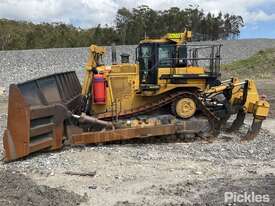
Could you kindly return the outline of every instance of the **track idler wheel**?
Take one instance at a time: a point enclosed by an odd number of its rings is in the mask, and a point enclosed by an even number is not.
[[[243,110],[239,110],[239,111],[236,118],[233,122],[230,128],[227,129],[227,132],[233,132],[239,130],[242,125],[243,125],[245,118],[246,114]]]
[[[195,113],[197,109],[196,103],[195,102],[192,98],[186,97],[181,97],[183,98],[179,98],[177,101],[173,102],[172,107],[172,112],[179,117],[183,119],[187,119],[193,116]]]
[[[247,133],[241,140],[241,142],[250,141],[254,139],[255,139],[255,138],[259,133],[262,125],[263,119],[259,119],[255,118],[254,117],[253,122]]]

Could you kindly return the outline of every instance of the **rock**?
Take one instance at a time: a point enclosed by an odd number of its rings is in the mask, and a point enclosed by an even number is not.
[[[257,174],[257,171],[255,170],[248,170],[247,172],[251,174]]]
[[[194,174],[199,175],[203,174],[203,173],[199,171],[195,171]]]
[[[87,188],[91,189],[97,189],[97,186],[96,185],[92,185]]]
[[[0,87],[0,96],[4,95],[6,91],[4,87]]]
[[[38,187],[38,188],[41,193],[45,193],[47,191],[47,187],[42,185]]]
[[[49,200],[45,199],[44,198],[41,202],[40,200],[39,206],[49,206],[51,204]]]

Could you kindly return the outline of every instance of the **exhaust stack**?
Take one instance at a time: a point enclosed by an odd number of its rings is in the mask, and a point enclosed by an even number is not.
[[[112,61],[112,64],[117,64],[116,48],[116,46],[114,42],[111,46]]]

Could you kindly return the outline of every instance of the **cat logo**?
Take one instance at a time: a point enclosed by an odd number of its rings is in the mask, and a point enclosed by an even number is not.
[[[167,36],[168,39],[181,39],[181,35],[183,34],[180,33],[168,33]]]

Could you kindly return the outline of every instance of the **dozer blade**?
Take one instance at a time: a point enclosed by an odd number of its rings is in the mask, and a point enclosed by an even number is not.
[[[261,119],[254,118],[253,121],[253,122],[247,133],[241,140],[241,142],[249,141],[255,139],[258,134],[259,134],[262,124],[263,120]]]
[[[239,110],[239,111],[236,118],[233,122],[230,128],[226,130],[228,131],[226,132],[233,132],[239,130],[242,125],[243,125],[245,118],[246,114],[243,110]]]
[[[58,149],[62,146],[62,142],[64,134],[64,121],[68,115],[68,111],[72,112],[76,114],[80,113],[82,97],[81,96],[81,86],[75,72],[67,72],[48,76],[16,85],[14,84],[10,85],[9,94],[8,113],[7,128],[4,133],[3,141],[5,152],[5,160],[8,161],[17,159],[28,155],[36,151],[43,150],[53,150]]]

